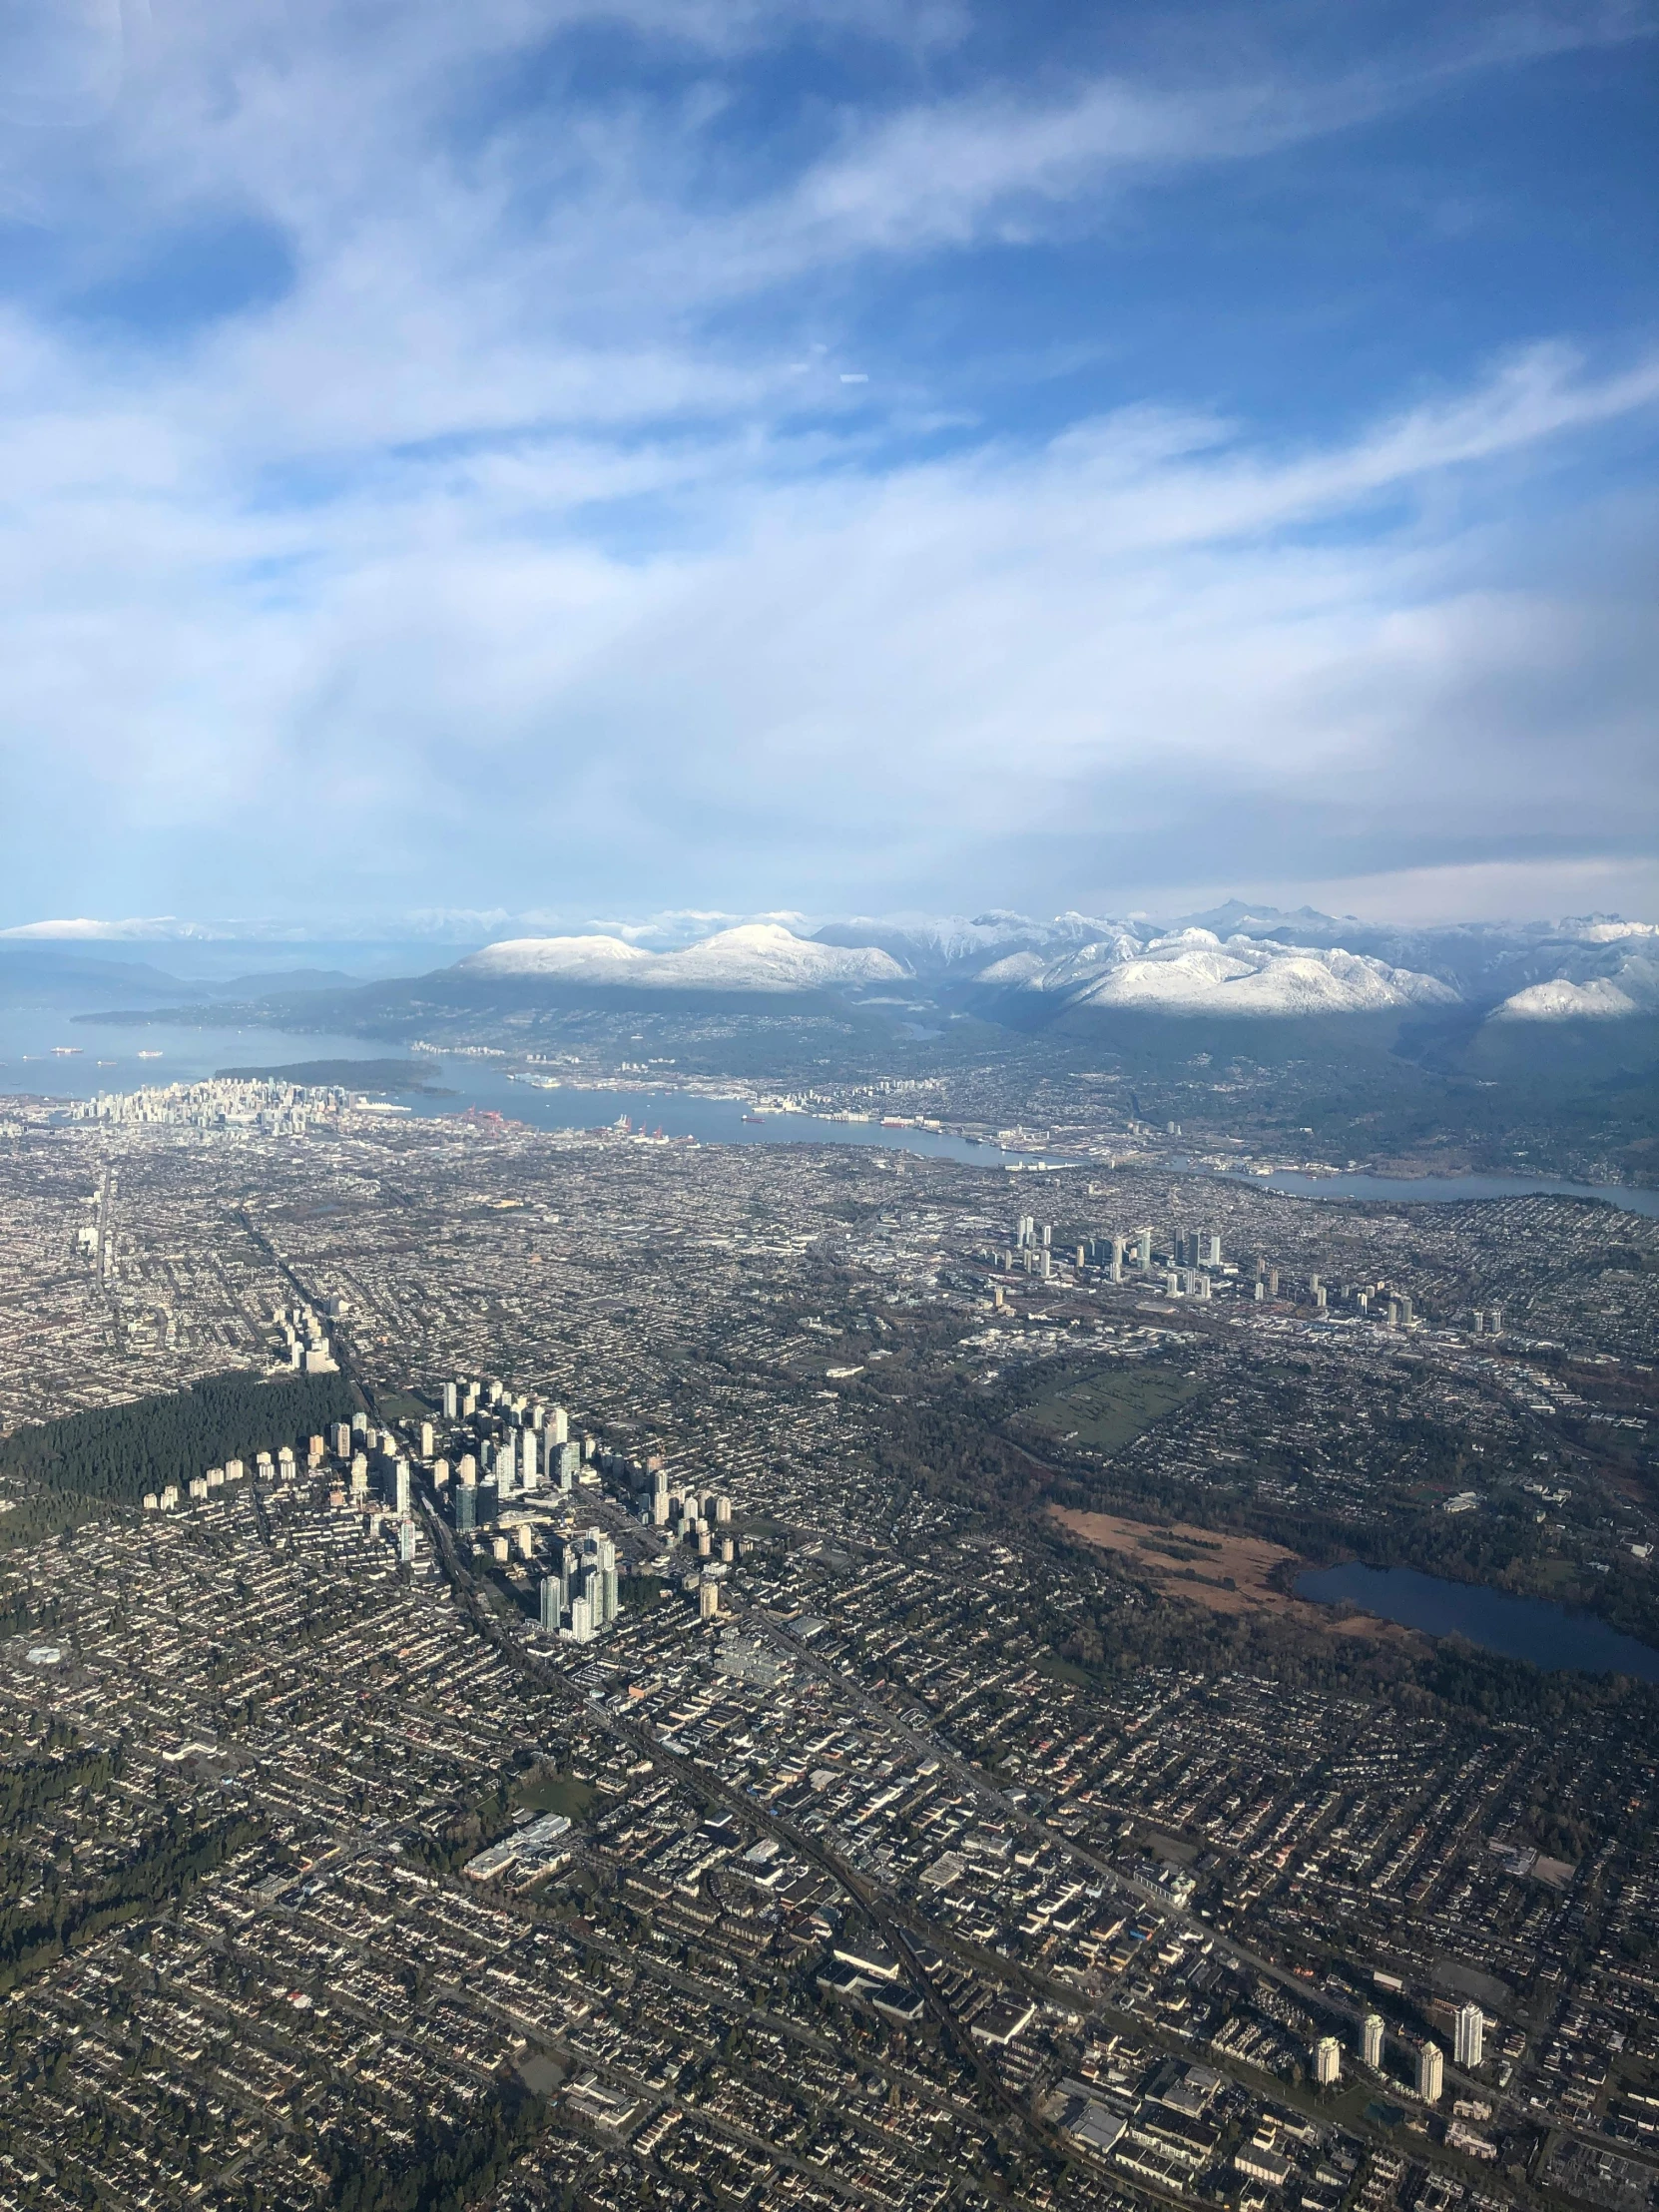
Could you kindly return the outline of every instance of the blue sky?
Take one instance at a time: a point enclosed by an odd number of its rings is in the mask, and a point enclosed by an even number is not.
[[[1235,890],[1413,918],[1658,908],[1655,745],[1656,18],[1650,6],[970,6],[950,0],[659,0],[207,6],[204,0],[16,0],[0,20],[0,375],[7,466],[0,512],[4,924],[55,914],[278,915],[317,923],[457,908],[572,918],[659,908],[1174,910]]]

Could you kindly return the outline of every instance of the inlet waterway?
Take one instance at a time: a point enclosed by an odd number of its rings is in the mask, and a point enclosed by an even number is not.
[[[415,1095],[406,1100],[414,1113],[425,1116],[473,1106],[543,1129],[594,1128],[626,1119],[637,1132],[709,1143],[830,1143],[909,1152],[994,1167],[1009,1159],[994,1143],[979,1143],[942,1132],[793,1113],[758,1112],[747,1098],[669,1090],[561,1087],[545,1090],[500,1070],[449,1060],[434,1081],[460,1095],[448,1098]]]
[[[492,1058],[417,1055],[426,1089],[400,1096],[412,1115],[427,1118],[475,1109],[548,1130],[594,1128],[627,1118],[635,1129],[708,1143],[832,1143],[907,1152],[989,1166],[1015,1160],[1032,1167],[1046,1164],[1036,1154],[1005,1155],[997,1146],[939,1132],[792,1113],[756,1114],[748,1097],[708,1095],[676,1089],[540,1087]],[[326,1061],[408,1060],[399,1046],[350,1036],[177,1023],[97,1023],[34,1007],[0,1009],[0,1092],[68,1099],[206,1079],[225,1067],[271,1068]]]
[[[1353,1561],[1303,1573],[1295,1583],[1296,1596],[1324,1604],[1348,1603],[1365,1612],[1435,1637],[1457,1635],[1479,1648],[1550,1671],[1616,1672],[1659,1684],[1659,1651],[1592,1617],[1548,1601],[1430,1576],[1407,1567],[1376,1569]]]
[[[1276,1170],[1263,1176],[1194,1168],[1226,1183],[1314,1199],[1404,1203],[1489,1201],[1531,1195],[1563,1196],[1603,1203],[1627,1211],[1659,1218],[1659,1190],[1627,1186],[1591,1185],[1543,1175],[1482,1173],[1414,1178],[1381,1176],[1360,1171],[1314,1174],[1292,1170]]]
[[[615,1123],[625,1115],[635,1128],[708,1143],[829,1143],[902,1151],[978,1165],[1102,1173],[1099,1162],[1049,1159],[1037,1150],[1010,1150],[941,1132],[792,1113],[756,1114],[750,1100],[665,1088],[539,1088],[495,1059],[432,1055],[425,1079],[431,1088],[402,1097],[410,1112],[424,1118],[476,1108],[544,1129],[580,1129]],[[167,1023],[100,1023],[44,1007],[0,1007],[0,1092],[70,1098],[203,1079],[226,1067],[275,1067],[312,1062],[406,1059],[406,1047],[354,1036]],[[1471,1175],[1414,1179],[1381,1177],[1358,1172],[1314,1175],[1288,1170],[1249,1177],[1176,1161],[1177,1171],[1299,1198],[1366,1200],[1413,1204],[1496,1199],[1540,1193],[1594,1200],[1624,1211],[1659,1217],[1659,1191],[1623,1186],[1590,1186],[1545,1176]]]

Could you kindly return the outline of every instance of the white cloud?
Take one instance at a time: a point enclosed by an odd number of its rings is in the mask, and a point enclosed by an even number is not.
[[[1176,166],[1239,162],[1377,114],[1488,56],[1469,52],[1307,84],[1282,72],[1178,87],[1098,74],[1062,96],[980,87],[839,122],[767,182],[723,180],[707,126],[721,103],[717,71],[676,97],[573,102],[563,131],[489,101],[490,76],[574,20],[611,20],[709,59],[796,35],[799,10],[491,5],[477,11],[188,10],[160,22],[127,98],[95,145],[5,146],[12,189],[64,224],[76,281],[111,280],[134,246],[210,216],[270,224],[292,252],[293,289],[187,335],[123,337],[15,305],[0,320],[0,612],[19,899],[93,904],[101,881],[205,911],[250,893],[362,907],[571,912],[641,877],[666,899],[803,897],[822,907],[1018,865],[1031,898],[1085,844],[1177,849],[1255,807],[1347,843],[1325,872],[1365,871],[1365,837],[1413,837],[1436,812],[1511,837],[1603,839],[1640,833],[1643,794],[1606,795],[1637,765],[1649,647],[1571,558],[1522,557],[1552,458],[1659,396],[1659,360],[1596,368],[1549,344],[1358,431],[1290,442],[1155,406],[1110,412],[1041,441],[956,428],[949,458],[914,459],[899,408],[933,404],[864,349],[809,348],[781,302],[754,339],[719,324],[734,300],[870,256],[932,252],[1034,225],[1096,220],[1106,188]],[[957,12],[864,8],[859,33],[942,50],[963,32]],[[1542,43],[1591,35],[1570,11]],[[825,410],[802,430],[804,384]]]
[[[1580,697],[1585,663],[1643,665],[1639,640],[1609,654],[1604,610],[1585,607],[1568,577],[1513,577],[1488,488],[1473,529],[1455,487],[1496,467],[1530,477],[1558,439],[1650,399],[1651,369],[1587,377],[1553,353],[1502,369],[1478,389],[1321,451],[1275,454],[1217,427],[1131,412],[1030,450],[1005,444],[875,475],[779,438],[616,444],[601,430],[364,473],[322,502],[263,510],[228,492],[224,459],[193,455],[188,381],[171,398],[179,490],[159,496],[154,414],[122,481],[85,482],[67,443],[55,485],[36,446],[26,531],[0,532],[0,624],[13,726],[33,731],[52,781],[79,769],[137,834],[190,842],[211,885],[257,823],[280,830],[281,874],[388,904],[404,854],[422,856],[404,898],[496,879],[506,906],[544,905],[569,869],[593,886],[618,862],[681,868],[699,838],[769,855],[764,888],[829,904],[1018,836],[1169,834],[1198,788],[1302,804],[1317,778],[1325,807],[1399,818],[1439,808],[1519,833],[1603,834],[1618,768],[1632,765],[1634,690]],[[593,500],[676,497],[696,491],[691,539],[666,526],[649,550],[610,550],[581,521]],[[1529,761],[1518,788],[1491,788],[1507,746]],[[1372,529],[1371,506],[1404,496],[1405,519]],[[1473,702],[1481,743],[1443,744]],[[117,450],[120,422],[91,415],[92,443]],[[1504,738],[1502,695],[1532,695]],[[463,879],[431,881],[449,847]],[[1552,686],[1573,696],[1538,716]]]

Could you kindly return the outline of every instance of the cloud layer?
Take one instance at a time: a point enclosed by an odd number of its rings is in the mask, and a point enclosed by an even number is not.
[[[1247,49],[1159,11],[1081,55],[1039,9],[1012,62],[995,17],[964,8],[319,5],[76,14],[14,54],[0,162],[9,249],[0,313],[0,631],[8,913],[532,911],[983,901],[1119,906],[1166,886],[1399,879],[1448,870],[1641,870],[1654,849],[1651,427],[1659,369],[1612,276],[1563,324],[1531,281],[1497,281],[1521,206],[1466,211],[1451,154],[1472,112],[1507,150],[1522,108],[1627,59],[1651,27],[1639,13],[1586,8],[1471,17],[1456,43],[1358,11],[1343,50],[1317,52],[1299,15],[1264,13]],[[1402,347],[1392,300],[1412,277],[1467,263],[1492,275],[1464,329],[1421,306],[1419,343]],[[1232,222],[1256,240],[1260,279],[1242,311],[1214,240]]]

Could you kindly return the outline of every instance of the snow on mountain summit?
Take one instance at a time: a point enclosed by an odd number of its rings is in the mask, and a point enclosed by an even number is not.
[[[837,947],[799,937],[779,924],[754,923],[728,929],[663,958],[662,965],[674,971],[664,979],[685,987],[813,988],[829,984],[899,980],[905,972],[889,954],[874,947]]]
[[[1563,1020],[1585,1018],[1621,1018],[1639,1011],[1636,1000],[1609,978],[1597,977],[1583,983],[1558,978],[1530,986],[1510,995],[1496,1010],[1492,1018],[1499,1020]]]
[[[1659,928],[1649,924],[1596,922],[1563,926],[1562,937],[1572,936],[1566,950],[1554,963],[1558,973],[1514,992],[1496,1010],[1495,1019],[1555,1021],[1582,1018],[1609,1019],[1659,1011]]]
[[[1659,1012],[1659,926],[1597,914],[1549,924],[1377,927],[1304,909],[1294,913],[1234,901],[1174,924],[1064,912],[1045,921],[999,909],[961,916],[842,920],[800,935],[776,917],[745,921],[661,950],[608,933],[511,938],[488,945],[459,962],[458,972],[474,977],[533,978],[634,989],[789,991],[875,984],[1043,995],[1057,1013],[1065,1005],[1195,1015],[1334,1015],[1469,1005],[1504,1023],[1618,1018]],[[724,917],[676,916],[681,925]]]
[[[486,976],[555,976],[589,982],[635,981],[639,967],[649,965],[655,956],[621,939],[607,935],[512,938],[485,946],[455,963],[460,972]]]
[[[1616,916],[1595,915],[1562,921],[1538,944],[1515,988],[1497,1006],[1491,1018],[1501,1022],[1623,1019],[1634,1015],[1659,1013],[1659,924],[1627,922]]]
[[[1094,941],[1120,925],[1069,911],[1044,920],[996,907],[972,915],[857,917],[827,923],[815,932],[816,941],[845,947],[877,947],[889,953],[913,976],[959,980],[985,961],[1031,953],[1045,959]]]
[[[679,949],[657,954],[609,935],[511,939],[487,946],[456,963],[460,972],[478,976],[536,978],[632,988],[794,991],[839,984],[898,980],[904,972],[888,954],[873,947],[842,947],[801,938],[777,923],[753,923],[726,929]]]
[[[1195,925],[1143,941],[1125,931],[1052,962],[1033,962],[1028,954],[999,962],[982,972],[980,980],[1063,993],[1073,1005],[1183,1013],[1277,1016],[1360,1012],[1457,1003],[1457,992],[1434,978],[1341,949],[1312,948],[1235,935],[1224,940],[1213,931]]]

